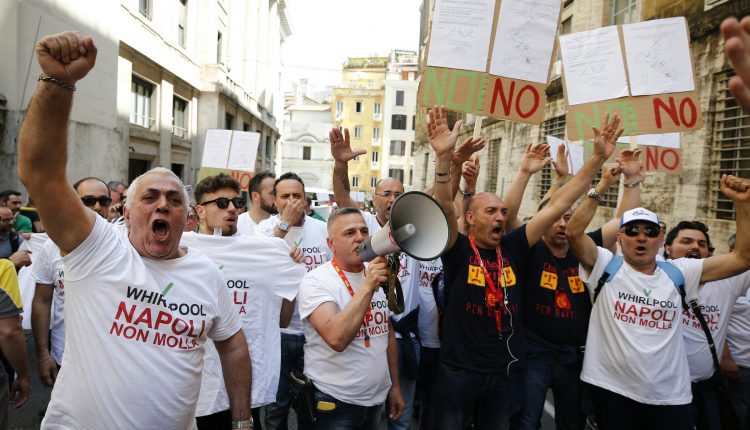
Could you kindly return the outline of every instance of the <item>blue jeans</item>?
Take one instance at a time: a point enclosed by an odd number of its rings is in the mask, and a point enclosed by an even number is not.
[[[691,384],[692,394],[692,405],[694,409],[695,417],[696,429],[701,430],[721,430],[721,419],[719,403],[719,396],[717,387],[712,379]]]
[[[451,430],[470,429],[473,420],[474,430],[506,430],[509,425],[510,407],[512,391],[511,386],[511,378],[505,373],[485,374],[458,368],[441,363],[438,373],[438,378],[435,390],[435,420],[437,429]]]
[[[580,381],[581,363],[563,364],[556,359],[554,352],[540,352],[527,355],[522,377],[524,394],[524,405],[522,410],[513,420],[512,429],[517,430],[537,430],[539,426],[548,389],[552,387],[555,407],[555,421],[557,430],[579,429],[583,428],[585,417],[581,409],[581,396],[582,382]]]
[[[388,420],[388,430],[409,430],[412,419],[417,381],[416,379],[410,379],[405,377],[403,372],[405,357],[404,348],[411,347],[415,349],[418,361],[420,358],[420,346],[417,339],[413,339],[397,338],[399,371],[399,378],[401,390],[405,405],[403,412],[399,419],[395,421]]]
[[[740,428],[745,429],[750,428],[750,368],[739,367],[740,373],[740,379],[727,378],[727,382],[730,394],[735,411],[740,421]]]
[[[435,410],[434,405],[435,389],[439,368],[439,358],[440,348],[434,348],[422,347],[420,354],[419,390],[420,403],[419,426],[419,430],[432,430],[436,429],[434,416]]]
[[[323,430],[378,430],[383,406],[382,404],[368,407],[355,405],[341,401],[331,396],[320,391],[316,387],[314,396],[315,404],[315,416],[316,420],[313,428]],[[321,410],[320,402],[327,402],[326,407]],[[306,429],[311,427],[305,425]]]
[[[304,368],[304,349],[305,339],[304,335],[294,335],[281,333],[281,352],[280,375],[276,399],[275,403],[264,406],[265,420],[263,427],[269,430],[288,430],[288,417],[292,399],[292,394],[290,390],[289,377],[292,367],[302,372]]]

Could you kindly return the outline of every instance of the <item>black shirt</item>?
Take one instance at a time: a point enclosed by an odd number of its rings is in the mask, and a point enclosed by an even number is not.
[[[544,241],[540,239],[532,248],[532,254],[525,267],[523,303],[524,325],[526,330],[554,345],[580,346],[585,344],[588,321],[591,309],[591,303],[588,291],[579,276],[579,262],[570,250],[562,259],[554,256]],[[588,234],[597,245],[602,247],[602,233],[600,229]]]
[[[523,226],[504,235],[501,240],[501,246],[506,283],[505,294],[508,300],[507,308],[500,302],[502,330],[498,332],[493,312],[487,306],[485,296],[486,283],[483,272],[470,245],[468,237],[460,234],[453,247],[442,255],[445,277],[445,309],[442,322],[441,362],[452,366],[482,373],[504,373],[514,369],[520,356],[520,316],[522,275],[523,263],[529,259],[531,253]],[[496,287],[500,287],[498,280],[498,264],[495,249],[477,249]]]

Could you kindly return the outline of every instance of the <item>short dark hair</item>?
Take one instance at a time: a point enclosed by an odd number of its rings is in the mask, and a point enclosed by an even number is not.
[[[327,227],[329,231],[330,236],[330,229],[335,222],[337,218],[346,215],[353,214],[357,214],[362,216],[359,209],[351,207],[345,207],[337,210],[330,215],[327,220]]]
[[[202,197],[204,194],[211,193],[224,189],[231,189],[238,194],[240,193],[240,185],[238,181],[231,176],[224,173],[217,174],[219,175],[205,177],[195,186],[194,194],[197,204],[202,204]]]
[[[117,188],[120,186],[127,188],[127,185],[124,183],[120,181],[113,180],[105,184],[110,190],[117,191]]]
[[[73,185],[74,190],[77,192],[81,184],[86,181],[91,180],[95,180],[101,182],[107,189],[108,197],[111,193],[109,192],[114,188],[110,188],[107,183],[106,183],[102,180],[100,178],[94,177],[90,176],[92,177],[85,177],[76,181]]]
[[[249,193],[251,194],[254,192],[260,192],[259,189],[261,184],[264,179],[269,178],[275,178],[275,174],[267,171],[263,171],[258,173],[253,176],[249,183]]]
[[[1,192],[0,193],[0,201],[7,201],[10,196],[21,196],[21,192],[14,190],[5,190]]]
[[[283,174],[278,178],[276,180],[273,187],[273,194],[276,195],[276,188],[278,184],[279,183],[284,180],[295,180],[299,182],[302,186],[303,188],[303,194],[305,186],[303,181],[300,176],[293,172],[288,172]]]
[[[709,230],[707,226],[702,222],[693,220],[695,221],[681,221],[666,234],[665,241],[665,246],[667,245],[671,246],[673,242],[678,235],[681,230],[694,230],[701,231],[706,238],[709,249],[712,248],[709,234]]]

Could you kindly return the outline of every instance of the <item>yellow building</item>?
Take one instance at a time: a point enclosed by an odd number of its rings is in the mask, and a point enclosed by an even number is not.
[[[368,153],[359,157],[349,163],[349,178],[352,191],[364,192],[364,197],[370,199],[380,174],[383,125],[384,91],[384,85],[389,57],[369,57],[367,58],[349,58],[343,67],[341,84],[332,90],[332,122],[341,129],[348,128],[353,149],[365,148]]]

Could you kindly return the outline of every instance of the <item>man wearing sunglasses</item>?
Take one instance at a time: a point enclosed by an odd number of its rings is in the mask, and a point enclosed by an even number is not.
[[[712,354],[705,334],[694,312],[683,312],[682,317],[684,341],[692,384],[691,383],[697,430],[721,430],[718,384],[721,380],[713,377],[715,372]],[[699,285],[698,290],[700,306],[714,342],[718,358],[723,350],[727,335],[729,321],[733,313],[733,306],[739,298],[746,295],[750,286],[750,270],[736,276]],[[689,258],[694,259],[707,259],[710,255],[711,244],[708,227],[700,221],[680,221],[665,237],[665,257],[669,259]]]
[[[223,278],[216,265],[198,252],[179,246],[187,215],[188,193],[179,178],[167,168],[155,168],[136,179],[131,185],[125,211],[126,227],[115,226],[86,208],[66,178],[68,124],[76,85],[94,66],[97,51],[92,39],[73,32],[43,37],[35,46],[41,74],[19,134],[18,177],[34,197],[49,236],[61,250],[65,271],[67,340],[65,358],[43,422],[42,428],[144,428],[185,429],[193,427],[207,340],[212,339],[220,357],[231,403],[233,428],[250,428],[250,362],[246,340]]]
[[[32,305],[31,322],[37,354],[37,368],[39,377],[43,384],[53,387],[63,358],[65,340],[65,331],[64,308],[65,301],[64,282],[64,270],[62,258],[59,249],[52,240],[48,239],[37,256],[32,267],[32,276],[36,284]],[[110,191],[103,181],[94,177],[86,177],[73,184],[74,189],[80,197],[82,203],[101,217],[106,219],[111,201],[109,196]]]
[[[737,222],[737,252],[703,259],[682,258],[668,262],[672,266],[663,268],[655,262],[661,236],[658,216],[647,209],[637,208],[624,213],[617,239],[625,261],[612,277],[604,276],[605,269],[613,256],[608,250],[597,247],[584,231],[595,212],[595,207],[582,205],[573,215],[566,230],[572,250],[580,262],[580,277],[587,284],[594,303],[587,338],[587,346],[581,379],[591,385],[596,416],[602,428],[643,429],[671,428],[690,429],[694,424],[689,367],[684,345],[681,294],[666,270],[678,269],[683,275],[687,302],[698,296],[698,284],[736,276],[750,268],[750,185],[746,180],[725,175],[721,180],[721,191],[734,202]],[[720,287],[716,294],[731,294],[730,289]]]
[[[287,172],[278,177],[273,186],[274,205],[279,212],[258,224],[258,231],[265,235],[284,239],[291,246],[298,246],[304,254],[303,261],[305,271],[309,272],[329,261],[333,254],[327,243],[328,231],[324,222],[305,216],[304,207],[305,190],[303,180],[294,172]],[[289,375],[293,368],[300,372],[304,371],[304,351],[305,337],[298,306],[295,300],[291,320],[288,326],[281,329],[281,366],[275,402],[265,407],[265,427],[271,430],[286,429],[288,416],[292,400],[290,388]]]
[[[194,192],[201,224],[201,234],[183,234],[181,243],[204,254],[220,267],[225,278],[227,290],[232,297],[235,311],[241,321],[248,343],[253,372],[251,401],[253,421],[260,422],[259,407],[275,401],[279,375],[280,345],[279,327],[287,325],[292,314],[291,302],[296,295],[300,279],[305,273],[301,266],[293,263],[290,257],[290,247],[282,240],[255,235],[237,234],[237,212],[245,206],[245,200],[239,197],[240,185],[232,176],[223,174],[206,177],[197,184]],[[206,355],[199,401],[196,416],[199,429],[227,428],[231,426],[230,406],[218,356],[214,349],[209,349]]]

